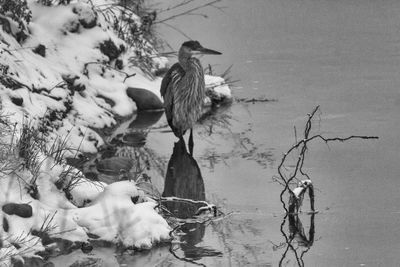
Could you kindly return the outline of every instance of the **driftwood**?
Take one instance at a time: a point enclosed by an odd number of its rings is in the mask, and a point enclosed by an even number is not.
[[[236,101],[239,102],[250,103],[254,103],[252,104],[259,102],[277,102],[277,99],[260,98],[237,98]]]

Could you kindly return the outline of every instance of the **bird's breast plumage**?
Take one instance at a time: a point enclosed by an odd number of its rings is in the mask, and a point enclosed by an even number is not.
[[[172,123],[182,134],[187,130],[193,127],[193,126],[201,116],[203,103],[205,96],[205,89],[204,72],[199,60],[195,58],[190,58],[186,67],[185,72],[183,76],[178,72],[172,75],[173,99]]]

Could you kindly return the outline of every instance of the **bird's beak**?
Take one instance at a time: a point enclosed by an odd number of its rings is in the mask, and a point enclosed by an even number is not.
[[[214,50],[202,47],[195,51],[196,54],[203,54],[216,55],[220,55],[223,53]]]

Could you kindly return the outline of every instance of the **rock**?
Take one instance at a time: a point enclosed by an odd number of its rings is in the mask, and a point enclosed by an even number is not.
[[[150,91],[145,89],[140,88],[128,87],[126,92],[129,97],[134,101],[135,101],[137,107],[139,111],[142,110],[159,110],[164,108],[163,104],[159,97]]]
[[[126,51],[126,49],[124,45],[122,44],[120,44],[119,48],[121,52],[122,53]]]
[[[8,17],[1,17],[0,15],[0,25],[2,25],[2,27],[3,31],[9,34],[13,34],[12,33],[11,25],[8,19],[6,18]]]
[[[103,173],[107,175],[118,175],[122,173],[123,172],[129,172],[129,171],[133,166],[133,160],[129,158],[125,157],[114,157],[106,159],[105,159],[98,162],[96,167],[98,171]]]
[[[2,211],[9,215],[16,215],[21,217],[26,218],[32,217],[32,207],[28,204],[10,203],[8,203],[4,205],[3,204]]]
[[[44,45],[40,44],[37,47],[32,50],[35,53],[43,57],[45,57],[46,53],[46,47]]]
[[[98,239],[101,237],[99,236],[91,233],[87,233],[88,237],[92,239]]]
[[[139,200],[139,196],[133,196],[135,197],[131,197],[131,201],[135,204],[137,204]]]
[[[95,17],[91,19],[86,18],[80,19],[79,20],[80,24],[85,28],[88,29],[95,27],[97,23],[97,17]]]
[[[79,21],[82,26],[87,29],[90,29],[96,26],[97,22],[97,16],[95,12],[93,10],[90,5],[81,3],[80,3],[75,6],[72,8],[73,13],[77,14],[78,16]]]
[[[77,168],[82,168],[84,164],[88,162],[89,158],[86,156],[82,154],[78,154],[78,155],[72,158],[73,157],[68,157],[66,158],[66,162],[67,164]]]
[[[41,238],[42,244],[45,246],[54,243],[54,241],[47,232],[43,231],[39,231],[34,229],[32,231],[31,229],[31,234],[35,236],[37,236]]]
[[[122,52],[115,44],[111,39],[109,39],[100,44],[99,49],[100,47],[100,51],[105,55],[108,56],[110,61],[117,59]]]
[[[83,84],[79,83],[80,77],[76,75],[62,75],[63,80],[64,80],[67,85],[68,89],[72,92],[80,92],[85,90],[86,88],[87,87]]]
[[[79,21],[75,19],[64,24],[63,28],[65,33],[69,32],[72,33],[78,33],[81,25]]]
[[[115,156],[118,150],[116,146],[112,145],[108,145],[106,146],[102,146],[99,152],[101,155],[101,159],[111,158]]]
[[[69,240],[57,238],[53,238],[54,241],[56,242],[58,250],[63,252],[63,254],[68,254],[75,250],[80,248],[81,246],[81,242],[73,242]]]
[[[122,142],[133,147],[140,147],[144,146],[146,142],[147,132],[143,132],[139,131],[140,132],[130,132],[126,134],[122,137]]]
[[[9,224],[7,219],[5,218],[7,217],[3,217],[3,230],[6,232],[8,232],[9,228]]]
[[[23,98],[21,97],[14,96],[10,96],[10,98],[12,102],[13,103],[18,106],[22,106],[23,104]]]
[[[84,176],[89,179],[95,181],[99,180],[98,179],[98,173],[90,171],[85,173],[84,172]]]
[[[13,90],[23,88],[26,86],[12,77],[8,75],[0,75],[0,84],[1,84]]]
[[[16,33],[16,38],[17,42],[21,44],[22,43],[28,38],[28,34],[25,31],[21,30]]]
[[[55,266],[54,263],[50,262],[46,262],[45,260],[38,257],[25,258],[24,256],[24,263],[21,265],[25,267],[27,266],[36,267],[53,267]]]
[[[91,252],[93,250],[93,246],[89,243],[87,242],[83,242],[85,243],[82,243],[81,247],[81,251],[84,253],[86,253],[86,254]]]
[[[115,62],[115,67],[120,70],[124,69],[123,68],[123,61],[121,59],[117,59]]]
[[[119,134],[114,137],[110,142],[112,144],[118,146],[125,146],[138,147],[142,147],[144,146],[146,142],[147,132],[143,131],[131,131],[133,132],[128,132],[124,134]]]
[[[13,267],[24,267],[24,263],[22,258],[20,257],[12,257],[11,259],[11,263]]]
[[[104,266],[103,263],[104,263],[102,259],[98,258],[92,258],[92,257],[90,258],[80,259],[76,261],[71,265],[68,267],[99,267]]]
[[[79,84],[74,84],[71,88],[71,90],[78,92],[81,92],[85,90],[86,88],[87,87],[83,84],[81,84],[77,83]]]
[[[99,94],[95,97],[101,98],[108,104],[112,107],[114,107],[116,104],[117,103],[113,100],[105,96]]]

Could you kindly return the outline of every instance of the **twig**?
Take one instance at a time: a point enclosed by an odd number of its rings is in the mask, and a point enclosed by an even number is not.
[[[155,21],[154,24],[158,23],[162,23],[166,21],[171,20],[184,15],[191,15],[193,11],[195,11],[204,8],[208,6],[213,6],[214,8],[214,4],[215,4],[221,1],[222,0],[214,0],[214,1],[198,6],[185,11],[169,17],[165,19],[159,21]]]
[[[160,14],[164,12],[167,12],[171,10],[175,9],[179,7],[184,6],[190,3],[196,1],[194,0],[186,0],[184,1],[183,1],[173,6],[167,8],[163,10],[160,10],[158,13]]]
[[[120,73],[125,75],[126,76],[123,81],[124,82],[129,78],[135,76],[136,74],[137,73],[129,74],[116,68],[101,62],[88,62],[84,64],[84,68],[82,72],[83,73],[88,73],[88,68],[87,70],[88,65],[95,64],[101,65],[105,67],[106,68],[114,70]]]

